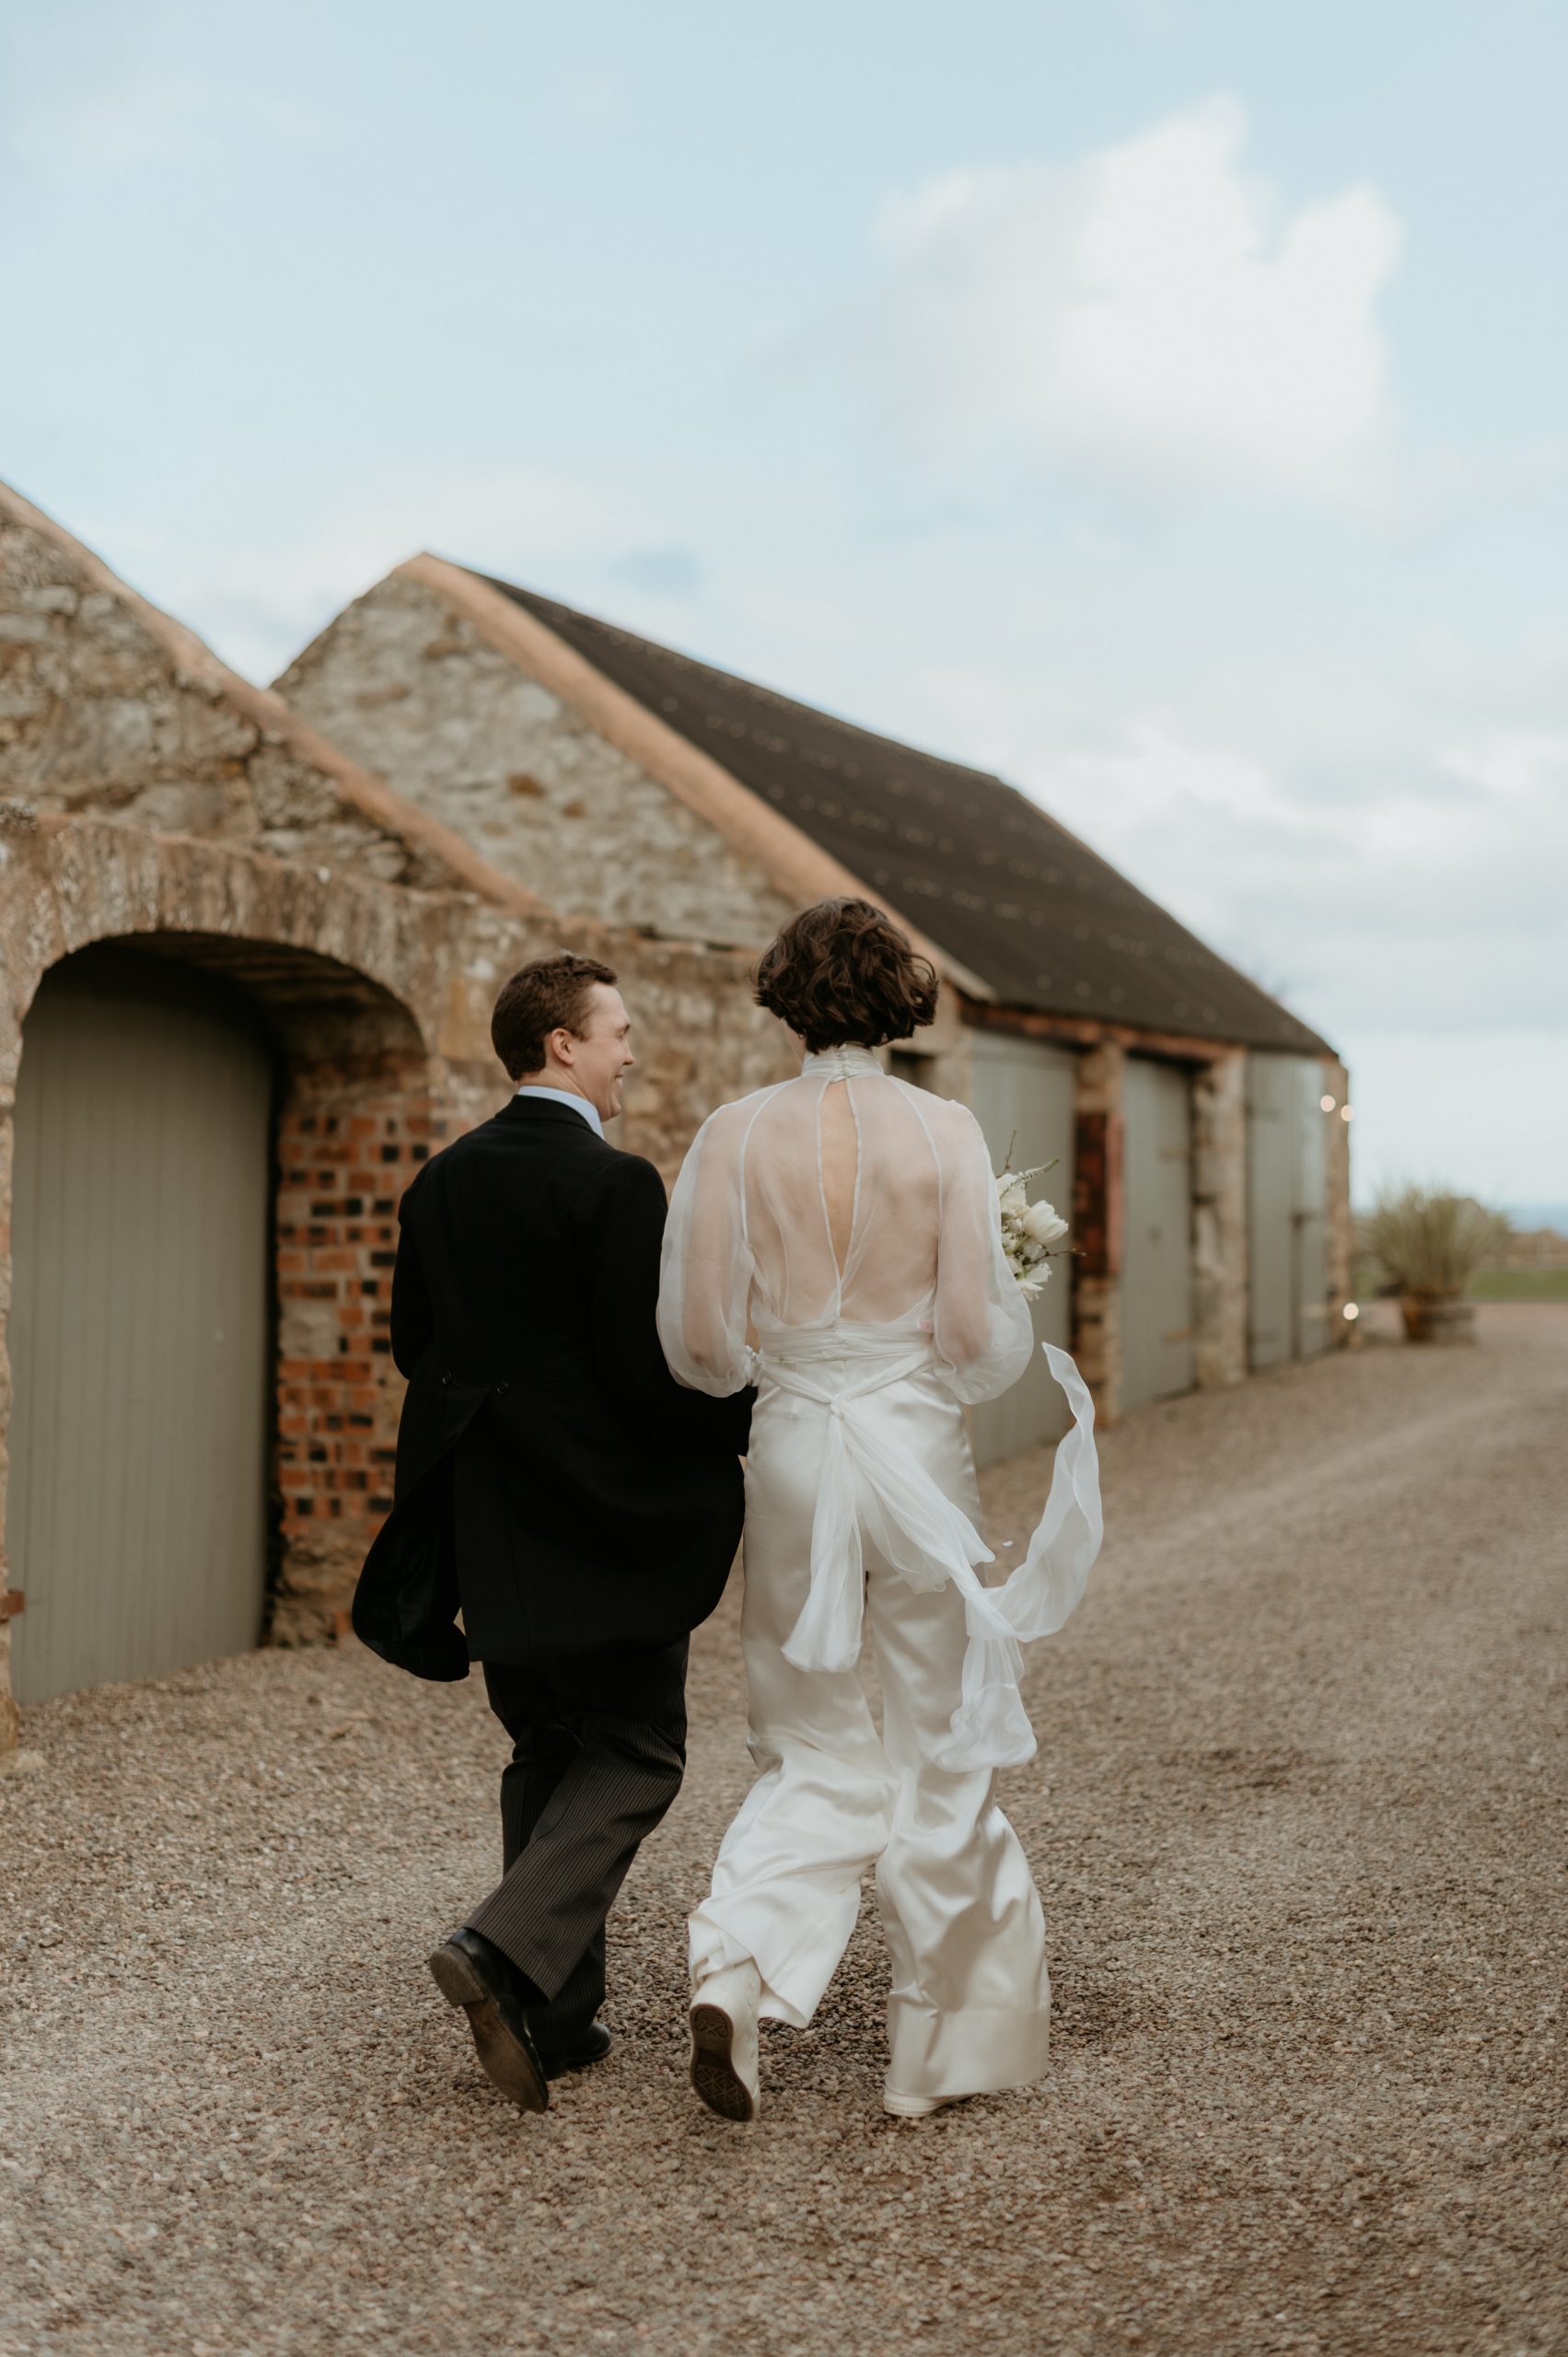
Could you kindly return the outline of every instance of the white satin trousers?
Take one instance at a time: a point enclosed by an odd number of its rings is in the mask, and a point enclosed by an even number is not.
[[[854,1929],[865,1870],[875,1866],[879,1910],[892,1956],[888,2089],[906,2096],[955,2096],[1028,2084],[1046,2069],[1050,1994],[1041,1904],[1018,1840],[995,1801],[993,1764],[950,1765],[975,1621],[952,1566],[912,1555],[905,1492],[930,1515],[933,1487],[973,1532],[980,1506],[961,1409],[930,1363],[912,1364],[908,1333],[837,1355],[831,1334],[803,1341],[790,1359],[763,1349],[748,1469],[743,1647],[749,1689],[749,1746],[761,1773],[722,1843],[709,1896],[690,1920],[692,1980],[749,1956],[762,1978],[764,2016],[808,2025]],[[807,1604],[842,1577],[843,1547],[854,1552],[854,1646],[859,1653],[861,1596],[883,1691],[880,1736],[844,1638],[812,1646]],[[852,1535],[827,1493],[847,1477],[855,1495]],[[796,1656],[827,1651],[838,1666],[803,1666]],[[823,1515],[828,1515],[830,1561],[823,1553]]]

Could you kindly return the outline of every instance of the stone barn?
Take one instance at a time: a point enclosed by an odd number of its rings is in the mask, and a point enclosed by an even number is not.
[[[821,893],[865,890],[908,923],[946,975],[942,1020],[893,1059],[906,1077],[973,1102],[998,1156],[1059,1165],[1048,1185],[1074,1211],[1076,1259],[1040,1307],[1041,1336],[1072,1342],[1105,1415],[1191,1385],[1219,1385],[1338,1337],[1349,1269],[1345,1075],[1324,1043],[1001,781],[885,741],[595,621],[428,557],[401,568],[340,617],[271,692],[250,686],[25,501],[0,487],[0,1752],[16,1741],[16,1701],[165,1670],[258,1641],[305,1642],[341,1626],[362,1553],[387,1505],[399,1396],[386,1334],[397,1196],[422,1158],[504,1098],[487,1026],[497,982],[523,958],[567,945],[617,966],[638,1018],[640,1066],[621,1136],[670,1174],[711,1104],[792,1069],[784,1039],[749,1003],[748,965],[783,917]],[[1056,1399],[1041,1371],[979,1418],[979,1450],[993,1457],[1051,1435]]]
[[[671,1171],[710,1102],[782,1074],[777,1029],[751,1007],[737,953],[660,941],[580,914],[565,921],[458,834],[336,750],[272,694],[250,687],[23,500],[0,488],[0,1751],[15,1744],[17,1701],[170,1668],[272,1638],[298,1643],[340,1625],[366,1546],[388,1504],[398,1399],[386,1331],[398,1194],[431,1147],[502,1103],[507,1085],[488,1047],[489,1008],[505,972],[550,947],[577,946],[616,965],[639,1016],[641,1060],[623,1138]]]
[[[1074,1215],[1072,1279],[1049,1287],[1038,1313],[1040,1337],[1071,1344],[1108,1421],[1129,1407],[1322,1349],[1343,1335],[1350,1252],[1347,1079],[1332,1048],[1026,797],[994,777],[896,744],[550,600],[426,554],[400,567],[340,615],[276,683],[289,705],[491,865],[554,907],[669,941],[754,952],[788,912],[818,895],[857,890],[885,904],[932,944],[949,984],[946,1022],[892,1055],[896,1069],[974,1106],[996,1156],[1058,1166],[1046,1186]],[[1031,1377],[976,1418],[980,1453],[993,1457],[1057,1432],[1060,1399],[1041,1361]]]

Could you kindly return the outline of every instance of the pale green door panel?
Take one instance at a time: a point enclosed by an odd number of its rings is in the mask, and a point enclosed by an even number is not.
[[[1254,1369],[1320,1352],[1328,1343],[1325,1118],[1321,1109],[1322,1066],[1314,1059],[1258,1051],[1248,1058],[1249,1361]]]
[[[13,1627],[13,1678],[21,1702],[101,1682],[140,1678],[252,1646],[260,1633],[265,1575],[268,1422],[271,1054],[245,1002],[201,970],[114,948],[85,951],[47,974],[26,1020],[16,1109],[12,1306],[7,1337],[14,1387],[6,1536],[11,1581],[27,1600]]]
[[[1316,1059],[1295,1059],[1295,1140],[1294,1210],[1295,1348],[1296,1356],[1309,1356],[1324,1351],[1330,1340],[1328,1302],[1326,1125],[1321,1102],[1323,1070]]]
[[[1192,1139],[1191,1076],[1185,1067],[1132,1054],[1127,1059],[1124,1087],[1125,1152],[1125,1241],[1121,1287],[1121,1405],[1124,1409],[1191,1389],[1194,1373],[1192,1264]]]
[[[1066,1216],[1072,1209],[1076,1060],[1071,1051],[1012,1034],[971,1030],[971,1106],[986,1137],[993,1169],[1001,1168],[1012,1142],[1012,1167],[1021,1169],[1055,1161],[1056,1167],[1031,1188],[1031,1197],[1046,1196]],[[1062,1435],[1072,1419],[1038,1344],[1048,1341],[1071,1349],[1071,1263],[1059,1258],[1043,1295],[1033,1307],[1037,1351],[1029,1369],[1007,1393],[971,1411],[971,1434],[977,1463],[986,1464]]]

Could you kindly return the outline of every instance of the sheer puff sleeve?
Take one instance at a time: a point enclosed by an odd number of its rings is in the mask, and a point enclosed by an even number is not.
[[[949,1102],[936,1144],[942,1189],[933,1330],[936,1355],[958,1399],[969,1404],[996,1397],[1017,1380],[1029,1362],[1034,1346],[1031,1313],[1006,1260],[1002,1239],[1000,1209],[989,1153],[978,1122],[967,1108]]]
[[[718,1109],[701,1128],[689,1152],[672,1194],[663,1245],[658,1317],[659,1335],[669,1368],[679,1383],[720,1398],[742,1389],[751,1379],[751,1356],[747,1339],[752,1265],[745,1230],[742,1155],[753,1106],[744,1100]]]

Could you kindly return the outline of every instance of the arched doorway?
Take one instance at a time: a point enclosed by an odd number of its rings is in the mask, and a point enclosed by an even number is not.
[[[12,1580],[27,1598],[13,1631],[13,1684],[19,1702],[107,1680],[145,1677],[253,1645],[264,1611],[271,1404],[270,1217],[274,1055],[264,1026],[245,995],[221,977],[116,945],[81,950],[46,974],[26,1019],[16,1105],[12,1306],[7,1334],[15,1395],[6,1537]]]
[[[275,937],[158,931],[99,943],[48,970],[24,1018],[15,1120],[12,1300],[6,1333],[13,1397],[5,1517],[12,1675],[20,1702],[97,1682],[139,1678],[272,1640],[306,1643],[340,1624],[362,1556],[388,1504],[400,1387],[387,1340],[398,1196],[451,1120],[431,1105],[429,1053],[412,1009],[364,970]]]

